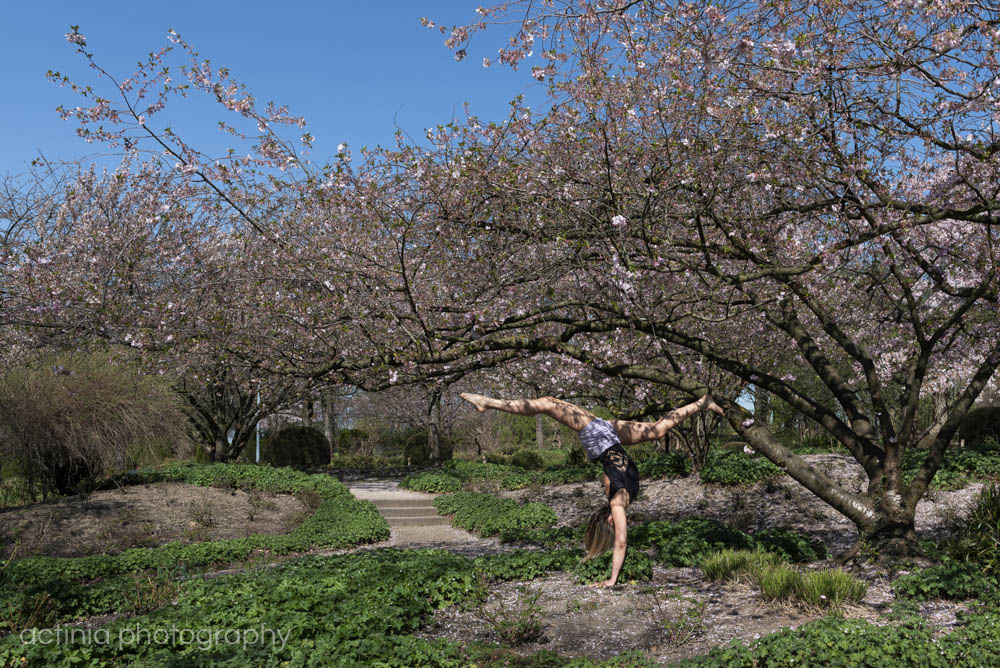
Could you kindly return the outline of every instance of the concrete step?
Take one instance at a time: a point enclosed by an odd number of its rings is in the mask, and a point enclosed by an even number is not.
[[[379,509],[386,508],[397,508],[402,507],[406,508],[413,507],[422,507],[433,508],[433,504],[431,499],[423,498],[416,499],[405,498],[401,499],[371,499]]]
[[[451,526],[451,518],[449,517],[434,515],[436,516],[428,516],[385,518],[392,527],[425,526]]]
[[[388,518],[414,517],[421,516],[437,516],[438,514],[433,507],[411,507],[407,508],[401,507],[396,508],[379,508],[379,512],[383,517]]]

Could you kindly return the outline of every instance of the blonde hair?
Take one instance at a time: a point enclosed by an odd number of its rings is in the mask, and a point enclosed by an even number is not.
[[[613,527],[607,522],[611,512],[610,503],[599,509],[592,514],[585,532],[584,541],[585,554],[583,560],[589,560],[602,554],[612,547],[615,535]]]

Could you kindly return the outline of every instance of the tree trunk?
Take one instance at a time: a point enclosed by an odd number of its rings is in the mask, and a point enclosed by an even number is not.
[[[791,477],[855,524],[862,540],[873,545],[880,554],[897,556],[914,553],[917,547],[914,528],[916,503],[906,503],[902,487],[901,460],[893,461],[887,460],[883,468],[869,470],[869,486],[866,494],[860,495],[849,492],[780,443],[765,427],[755,425],[752,420],[742,424],[731,420],[733,427],[752,447],[788,473]],[[894,481],[895,489],[885,481]]]
[[[766,390],[759,387],[755,387],[754,400],[754,417],[757,422],[765,426],[769,426],[771,422],[770,417],[770,404],[771,394]]]
[[[314,414],[312,397],[310,396],[303,400],[300,409],[300,418],[303,426],[308,427],[312,427],[312,419]]]
[[[935,438],[947,421],[948,417],[948,397],[946,391],[941,391],[933,394],[933,422],[929,430],[929,438]]]
[[[544,449],[543,415],[539,414],[535,416],[536,428],[536,448],[540,450]]]
[[[441,396],[441,392],[434,392],[431,396],[431,398],[427,413],[427,444],[429,459],[433,462],[438,462],[442,460],[440,433],[441,421],[441,409],[440,404]]]
[[[329,443],[331,459],[338,449],[337,439],[338,433],[337,426],[336,404],[331,390],[324,390],[320,396],[322,408],[324,433]]]
[[[220,460],[220,455],[226,452],[229,444],[226,434],[217,434],[209,449],[206,450],[209,457],[209,461],[213,463]]]

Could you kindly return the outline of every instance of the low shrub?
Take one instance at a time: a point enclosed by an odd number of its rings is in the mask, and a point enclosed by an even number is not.
[[[977,564],[985,574],[1000,577],[1000,485],[990,484],[985,486],[975,498],[971,509],[957,538],[948,548],[953,557],[962,561],[969,561]]]
[[[512,456],[511,461],[511,465],[519,467],[528,471],[539,471],[543,469],[545,465],[543,458],[536,450],[524,449],[518,449]]]
[[[542,449],[544,450],[535,450],[542,459],[544,468],[549,469],[565,468],[567,466],[568,454],[566,450]]]
[[[382,471],[404,467],[406,463],[402,455],[384,457],[367,455],[345,454],[336,451],[331,458],[329,466],[335,470],[342,469],[372,471]]]
[[[370,438],[368,433],[359,429],[346,429],[338,431],[337,438],[338,447],[337,452],[342,455],[349,455],[360,454],[359,451],[363,450]]]
[[[327,466],[330,461],[330,445],[323,433],[315,428],[296,425],[283,428],[266,439],[262,444],[261,460],[276,467],[313,468]]]
[[[580,468],[595,464],[591,463],[582,447],[571,447],[567,452],[567,466],[576,468]]]
[[[625,446],[625,448],[629,456],[637,465],[654,458],[661,454],[668,454],[661,451],[654,443],[648,442],[641,443]]]
[[[691,471],[691,464],[690,459],[686,454],[679,452],[665,453],[661,452],[637,464],[641,479],[669,479],[689,476]]]
[[[5,463],[16,464],[20,477],[33,501],[36,491],[72,494],[89,490],[98,479],[123,471],[133,465],[128,457],[144,453],[152,459],[185,442],[186,420],[177,395],[170,386],[168,378],[140,373],[126,361],[102,352],[79,352],[50,355],[30,363],[0,370],[0,422],[4,427],[0,447],[0,457]]]
[[[740,451],[715,451],[710,452],[705,465],[701,470],[699,475],[702,482],[726,485],[750,485],[768,478],[782,474],[782,470],[765,458],[752,456]]]
[[[400,485],[401,487],[415,491],[419,491],[433,493],[447,493],[459,491],[462,487],[462,483],[458,478],[444,473],[424,472],[404,478]]]
[[[813,454],[827,454],[831,453],[842,454],[849,454],[849,451],[840,443],[832,441],[828,437],[808,434],[800,440],[796,439],[789,448],[795,453],[800,455]]]
[[[522,489],[533,484],[558,484],[594,480],[601,470],[597,467],[569,468],[545,471],[529,471],[519,467],[490,462],[485,462],[466,460],[453,460],[445,465],[443,471],[458,478],[465,483],[484,481],[494,482],[502,489],[509,490]]]
[[[792,530],[779,528],[771,528],[754,533],[752,537],[757,548],[780,555],[785,560],[792,563],[801,563],[817,561],[827,558],[829,552],[823,542]]]

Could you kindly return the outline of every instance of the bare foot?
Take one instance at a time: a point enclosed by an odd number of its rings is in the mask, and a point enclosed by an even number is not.
[[[482,413],[486,411],[485,401],[486,397],[477,394],[467,393],[461,393],[460,397],[464,400],[472,404],[476,409],[478,411]]]

